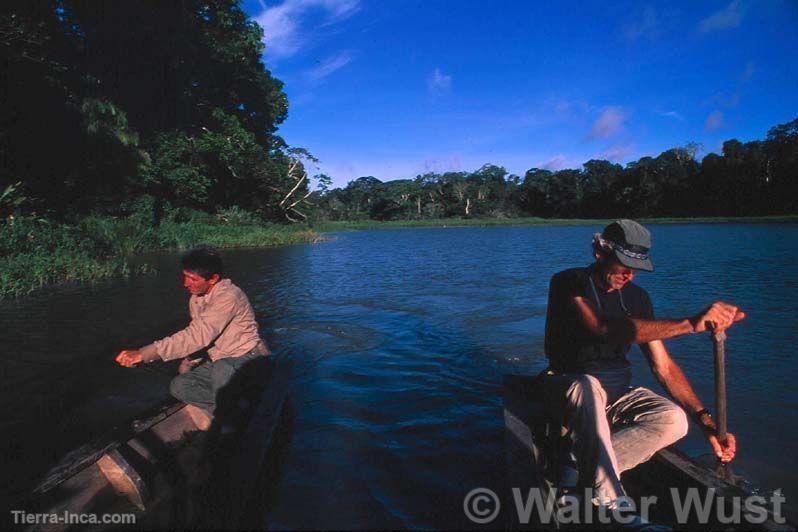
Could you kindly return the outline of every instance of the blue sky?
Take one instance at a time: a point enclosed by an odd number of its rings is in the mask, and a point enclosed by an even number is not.
[[[409,178],[428,171],[473,170],[489,162],[522,176],[528,168],[576,168],[593,157],[624,163],[693,141],[703,144],[704,152],[719,151],[723,141],[732,138],[744,141],[764,138],[769,127],[798,117],[798,1],[750,0],[657,3],[588,1],[576,2],[401,0],[246,0],[242,7],[265,29],[265,64],[283,82],[290,102],[289,117],[278,131],[289,144],[307,148],[321,160],[319,170],[332,176],[335,187],[366,174],[385,180]]]

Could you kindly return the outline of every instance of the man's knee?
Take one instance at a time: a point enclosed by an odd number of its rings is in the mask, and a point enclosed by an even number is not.
[[[187,392],[189,385],[189,379],[185,376],[189,373],[185,373],[179,375],[172,379],[170,383],[170,394],[177,399],[183,402],[187,402]]]
[[[585,374],[575,378],[568,389],[567,396],[572,405],[579,406],[583,406],[592,405],[599,402],[599,406],[606,405],[606,393],[598,379],[590,375]]]
[[[218,391],[228,385],[228,384],[235,374],[237,369],[235,361],[226,359],[222,359],[215,362],[211,365],[211,379],[214,390]]]
[[[688,419],[683,409],[672,403],[667,406],[661,407],[647,416],[648,420],[648,430],[655,432],[658,436],[657,447],[659,449],[666,447],[676,442],[682,438],[688,433],[689,425]]]
[[[674,443],[684,437],[688,432],[689,428],[689,424],[687,416],[683,409],[673,404],[673,407],[669,409],[664,413],[665,423],[668,428],[667,432],[670,443]]]

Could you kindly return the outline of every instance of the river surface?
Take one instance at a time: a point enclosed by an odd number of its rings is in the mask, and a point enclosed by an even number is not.
[[[543,338],[548,281],[555,271],[589,263],[591,236],[600,226],[562,227],[434,228],[339,233],[321,244],[225,252],[230,277],[249,294],[264,336],[280,359],[293,365],[292,392],[296,413],[293,437],[285,459],[272,522],[275,528],[445,528],[469,526],[462,512],[463,496],[475,487],[500,487],[505,474],[504,439],[500,383],[504,373],[535,373],[544,367]],[[0,306],[0,363],[4,494],[21,491],[68,450],[163,398],[174,366],[126,369],[112,363],[119,349],[143,345],[187,323],[187,295],[181,287],[176,254],[155,257],[160,274],[92,285],[58,288]],[[798,492],[798,360],[794,347],[798,341],[798,224],[652,225],[656,273],[638,275],[635,281],[650,292],[658,317],[690,316],[715,299],[734,301],[750,315],[730,331],[727,345],[730,430],[738,436],[739,450],[735,468],[767,491],[782,488],[791,507]],[[706,403],[712,406],[713,382],[712,346],[708,336],[698,335],[665,342]],[[635,347],[630,354],[636,382],[660,390]],[[694,427],[679,447],[696,456],[709,450]]]

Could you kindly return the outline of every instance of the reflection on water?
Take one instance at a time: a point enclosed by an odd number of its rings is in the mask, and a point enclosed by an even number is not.
[[[322,244],[226,253],[230,276],[249,294],[264,335],[280,360],[293,365],[293,393],[298,415],[276,503],[275,527],[468,527],[461,510],[463,496],[474,487],[502,487],[504,468],[500,375],[510,372],[535,372],[543,367],[542,338],[548,281],[554,271],[588,262],[590,237],[598,226],[391,230],[347,233]],[[60,289],[1,307],[2,421],[8,472],[29,477],[93,434],[161,399],[174,372],[173,364],[146,370],[118,368],[111,360],[120,348],[142,345],[185,324],[187,296],[180,287],[175,255],[159,258],[160,275],[92,286]],[[793,311],[798,293],[797,225],[681,225],[652,227],[656,273],[639,275],[637,281],[650,291],[658,316],[675,317],[693,313],[717,297],[735,301],[750,313],[746,322],[730,332],[727,347],[731,430],[738,435],[741,450],[735,468],[769,489],[784,488],[789,502],[796,483],[795,433],[798,392],[792,381],[797,364],[791,350],[797,339]],[[704,399],[712,404],[712,349],[708,337],[694,336],[667,343]],[[631,354],[637,383],[658,387],[639,354]],[[707,452],[702,439],[694,430],[681,446],[693,454]]]

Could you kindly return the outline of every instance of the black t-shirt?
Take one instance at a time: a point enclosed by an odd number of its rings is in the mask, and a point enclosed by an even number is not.
[[[630,365],[626,357],[631,345],[619,343],[612,344],[585,329],[572,302],[575,297],[583,297],[597,304],[601,316],[609,318],[625,316],[642,319],[654,319],[653,307],[646,291],[629,281],[620,291],[604,292],[596,285],[594,292],[589,275],[591,267],[565,270],[554,275],[551,280],[549,292],[545,333],[545,351],[553,370],[562,373],[585,373],[593,375],[600,380],[608,395],[608,400],[612,402],[629,387],[631,375]]]

